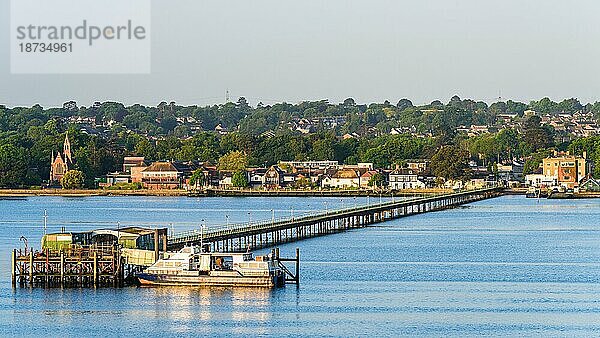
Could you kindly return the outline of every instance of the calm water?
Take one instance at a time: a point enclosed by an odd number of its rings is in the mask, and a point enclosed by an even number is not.
[[[116,335],[159,336],[222,335],[257,336],[388,336],[409,335],[454,336],[477,335],[600,336],[600,200],[533,200],[522,197],[506,197],[475,203],[462,208],[410,217],[344,233],[302,241],[281,247],[283,253],[291,254],[298,245],[302,255],[301,286],[274,290],[170,288],[78,289],[11,289],[10,284],[10,248],[20,245],[19,237],[25,234],[37,248],[43,230],[41,218],[44,208],[49,212],[49,231],[58,231],[62,226],[74,230],[127,225],[165,226],[172,221],[176,231],[195,228],[203,218],[209,224],[225,224],[225,214],[234,222],[271,218],[271,209],[276,209],[276,217],[313,211],[365,203],[366,199],[312,198],[217,198],[207,199],[130,197],[90,197],[86,198],[33,197],[20,200],[0,200],[0,334],[11,336],[34,335],[69,336]]]

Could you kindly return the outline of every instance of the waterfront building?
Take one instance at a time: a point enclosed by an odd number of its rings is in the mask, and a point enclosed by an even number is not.
[[[268,169],[264,168],[252,168],[247,170],[249,178],[248,182],[249,182],[250,187],[254,189],[263,187],[263,186],[265,182],[265,175]]]
[[[589,175],[588,176],[581,181],[580,180],[579,187],[579,191],[582,192],[600,192],[600,182]]]
[[[132,168],[139,167],[147,167],[147,165],[143,156],[139,156],[135,157],[125,156],[127,157],[124,157],[122,173],[132,174]]]
[[[113,173],[109,173],[103,177],[99,179],[97,179],[98,185],[100,187],[107,187],[118,184],[126,184],[131,182],[131,175],[125,173],[115,172]]]
[[[572,155],[568,152],[557,152],[555,151],[553,156],[543,159],[542,170],[544,175],[555,178],[558,185],[564,186],[568,188],[573,188],[577,186],[579,182],[591,172],[591,162],[587,159],[587,155],[584,151],[583,156],[579,157]]]
[[[297,172],[304,171],[320,169],[337,168],[338,166],[338,161],[333,161],[325,160],[323,161],[279,161],[279,165],[281,168],[290,167],[292,170]]]
[[[423,189],[427,186],[425,182],[424,178],[419,176],[419,171],[415,169],[407,168],[397,168],[389,174],[388,185],[391,190],[418,189]]]
[[[557,181],[555,177],[551,176],[547,176],[543,174],[539,173],[534,173],[536,174],[529,174],[525,176],[525,182],[527,186],[532,187],[541,188],[545,187],[549,187],[557,185]]]
[[[222,172],[220,175],[218,183],[218,187],[222,189],[228,189],[233,187],[232,179],[233,177],[233,173],[231,172]]]
[[[360,178],[361,174],[358,170],[350,168],[346,168],[338,170],[331,176],[327,175],[321,181],[321,188],[334,188],[338,189],[353,188],[360,188]]]
[[[360,177],[360,187],[365,189],[370,188],[369,184],[372,178],[377,174],[379,174],[379,172],[375,170],[371,170],[364,172]],[[374,185],[373,188],[375,188]]]
[[[75,164],[73,160],[71,151],[71,147],[67,132],[65,135],[65,139],[63,145],[63,153],[57,152],[56,156],[52,155],[49,180],[50,185],[54,184],[59,183],[61,179],[67,171],[73,169]]]
[[[502,182],[505,186],[510,187],[517,187],[521,186],[524,178],[523,176],[524,164],[519,162],[514,161],[509,164],[499,164],[497,167],[497,175],[498,181]]]
[[[430,172],[430,165],[431,161],[427,159],[416,159],[412,160],[407,160],[405,163],[405,167],[412,170],[416,171],[420,174],[429,174]]]
[[[295,183],[296,179],[297,173],[288,173],[283,170],[277,165],[272,165],[265,173],[264,178],[264,182],[263,186],[268,189],[276,189],[284,187],[289,186]]]
[[[185,176],[190,176],[186,174],[191,173],[191,168],[185,164],[170,162],[154,162],[148,167],[141,171],[142,177],[142,183],[145,189],[181,189],[185,184]]]

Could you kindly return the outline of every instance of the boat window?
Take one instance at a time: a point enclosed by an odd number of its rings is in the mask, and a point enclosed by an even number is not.
[[[217,257],[212,257],[212,262],[213,270],[232,270],[233,268],[233,257],[231,256],[215,256]]]

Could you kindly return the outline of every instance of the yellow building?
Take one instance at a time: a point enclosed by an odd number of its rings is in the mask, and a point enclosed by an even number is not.
[[[566,186],[568,188],[573,188],[577,186],[579,182],[591,172],[591,166],[588,160],[585,151],[582,157],[578,157],[574,155],[570,155],[569,152],[556,152],[555,150],[554,156],[543,159],[543,174],[547,177],[552,177],[556,179],[558,185]]]

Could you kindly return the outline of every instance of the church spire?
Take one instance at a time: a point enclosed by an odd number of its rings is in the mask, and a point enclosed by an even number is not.
[[[70,142],[68,136],[68,130],[65,135],[65,139],[64,143],[63,150],[65,161],[66,163],[71,162],[72,164],[71,147]]]

